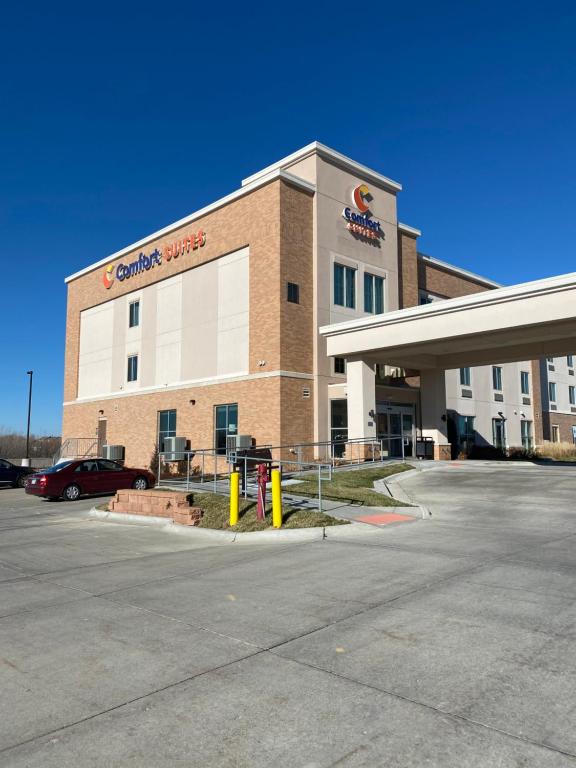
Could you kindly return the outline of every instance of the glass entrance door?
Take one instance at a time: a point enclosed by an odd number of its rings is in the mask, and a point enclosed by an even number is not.
[[[396,458],[404,456],[408,457],[413,456],[414,438],[414,406],[409,406],[393,405],[389,406],[379,406],[383,411],[377,413],[377,438],[383,441],[383,455]]]

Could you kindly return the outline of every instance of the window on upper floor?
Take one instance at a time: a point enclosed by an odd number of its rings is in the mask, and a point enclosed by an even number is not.
[[[498,366],[493,366],[492,369],[493,389],[498,391],[502,391],[502,367]]]
[[[529,395],[530,393],[529,376],[529,372],[525,371],[520,371],[521,387],[521,394],[525,395]]]
[[[299,304],[299,285],[295,283],[289,282],[287,284],[287,301],[291,303]]]
[[[138,377],[138,355],[132,355],[128,357],[127,364],[127,381],[132,382],[137,381]]]
[[[129,328],[140,326],[140,301],[136,300],[129,303]]]
[[[571,368],[575,367],[574,366],[573,356],[574,355],[571,354],[567,355],[567,366]]]
[[[570,405],[576,405],[576,390],[575,386],[570,386],[568,387],[569,395],[569,401]]]
[[[356,269],[342,265],[338,263],[334,263],[334,304],[340,306],[352,309],[356,308]]]
[[[471,371],[470,367],[464,367],[460,369],[460,384],[467,387],[471,386]]]
[[[556,383],[554,382],[549,382],[548,387],[549,400],[552,402],[556,402]]]
[[[384,312],[384,278],[365,272],[364,275],[364,311],[373,314],[379,314]]]
[[[334,357],[334,374],[346,374],[346,362],[345,358],[341,357]]]

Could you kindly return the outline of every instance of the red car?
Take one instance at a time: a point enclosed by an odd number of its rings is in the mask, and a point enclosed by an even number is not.
[[[142,490],[155,485],[155,477],[149,470],[128,468],[114,461],[96,458],[78,460],[64,461],[27,477],[25,487],[26,493],[52,499],[61,498],[68,501],[74,501],[82,495],[113,493],[120,489],[132,488]]]

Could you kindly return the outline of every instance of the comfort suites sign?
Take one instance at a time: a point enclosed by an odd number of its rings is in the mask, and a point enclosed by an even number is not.
[[[116,279],[121,282],[136,275],[154,268],[172,260],[204,246],[206,242],[206,233],[200,229],[197,233],[188,235],[183,238],[166,245],[162,251],[156,249],[148,254],[141,252],[137,258],[129,263],[120,262],[119,264],[106,266],[103,276],[103,283],[106,289],[110,289]]]

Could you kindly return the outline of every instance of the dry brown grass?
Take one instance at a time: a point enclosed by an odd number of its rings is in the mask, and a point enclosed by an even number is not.
[[[541,457],[557,460],[568,461],[576,461],[576,445],[572,443],[564,442],[555,443],[551,442],[546,442],[536,448],[536,454]]]

